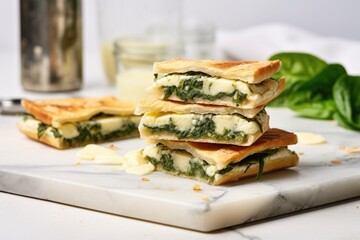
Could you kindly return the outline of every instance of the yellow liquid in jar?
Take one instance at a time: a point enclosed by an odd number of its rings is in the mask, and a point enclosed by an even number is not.
[[[134,68],[120,72],[117,76],[117,87],[119,95],[119,99],[126,101],[130,101],[136,103],[147,96],[146,90],[153,82],[153,72],[151,68]]]
[[[106,77],[110,83],[115,83],[116,79],[116,64],[114,54],[114,49],[113,42],[111,41],[103,41],[101,45],[102,60],[104,72],[106,76]]]

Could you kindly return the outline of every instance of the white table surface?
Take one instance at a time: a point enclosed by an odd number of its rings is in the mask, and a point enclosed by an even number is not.
[[[234,227],[210,233],[202,233],[119,216],[79,208],[0,192],[0,239],[104,239],[228,239],[356,239],[360,239],[360,197],[308,210],[253,223]],[[100,96],[106,94],[114,94],[115,90],[104,81],[100,81],[98,72],[93,75],[88,72],[83,89],[77,92],[65,93],[51,95],[30,93],[21,90],[17,64],[8,64],[17,60],[13,55],[1,55],[0,60],[1,69],[0,92],[0,98],[17,97],[40,98],[56,97],[72,95],[85,96]],[[6,116],[0,116],[0,120]]]

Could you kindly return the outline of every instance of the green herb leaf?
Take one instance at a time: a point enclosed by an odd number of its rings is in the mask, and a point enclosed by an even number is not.
[[[52,132],[54,137],[57,138],[61,138],[62,137],[59,131],[57,130],[59,129],[53,128],[52,127],[51,132]]]
[[[298,86],[297,90],[291,94],[288,99],[289,107],[300,115],[306,117],[322,119],[332,119],[336,111],[335,102],[334,104],[333,98],[332,87],[338,79],[345,75],[346,75],[346,71],[342,65],[336,64],[329,64],[321,71],[317,74],[306,81],[301,81]]]
[[[167,171],[172,171],[176,170],[174,168],[172,156],[169,154],[162,154],[160,158],[160,163],[163,169]]]
[[[355,130],[360,131],[360,76],[344,76],[338,80],[333,87],[333,94],[336,106],[338,111],[337,111],[335,118],[341,126],[346,128]]]
[[[38,125],[37,134],[38,139],[40,139],[44,134],[48,127],[49,126],[43,123],[41,123]]]
[[[327,66],[326,62],[319,58],[313,55],[304,53],[290,52],[285,52],[273,55],[268,59],[273,60],[279,59],[282,63],[282,67],[279,72],[274,75],[274,78],[286,77],[286,86],[285,90],[281,93],[279,97],[270,102],[270,106],[288,106],[288,98],[298,88],[298,83],[302,81],[306,81],[320,72],[324,68]]]
[[[154,133],[165,132],[174,133],[178,139],[186,139],[190,138],[197,139],[204,137],[217,139],[220,140],[233,140],[235,139],[239,141],[246,141],[247,135],[242,131],[233,131],[229,129],[225,129],[224,134],[219,134],[215,132],[216,127],[215,123],[212,119],[213,115],[211,114],[206,114],[202,119],[197,121],[196,123],[190,130],[180,131],[170,118],[170,123],[157,126],[151,126],[144,124],[143,126],[150,129]]]
[[[172,95],[175,94],[177,97],[186,102],[192,101],[196,99],[202,99],[210,101],[214,101],[218,99],[221,99],[225,97],[231,97],[233,102],[237,104],[241,103],[245,99],[247,94],[242,93],[238,90],[234,90],[233,92],[229,93],[221,92],[215,95],[210,95],[202,93],[203,83],[200,77],[206,76],[210,76],[203,73],[193,72],[189,72],[183,75],[189,76],[188,78],[180,81],[179,86],[163,86],[164,95],[163,99],[166,100]]]
[[[264,167],[265,162],[264,164],[264,158],[259,158],[258,161],[259,165],[258,172],[256,178],[257,181],[259,181],[262,175],[262,174]]]

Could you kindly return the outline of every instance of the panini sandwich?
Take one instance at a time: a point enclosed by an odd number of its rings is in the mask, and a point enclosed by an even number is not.
[[[257,175],[258,180],[262,173],[263,173],[290,167],[294,166],[298,164],[298,156],[287,148],[288,145],[296,144],[297,140],[296,135],[279,129],[269,129],[261,138],[252,145],[248,147],[235,146],[231,145],[202,143],[161,140],[154,141],[155,145],[148,146],[141,151],[142,157],[153,164],[156,170],[170,174],[184,177],[208,183],[214,185],[219,185],[236,181],[242,178]]]
[[[150,139],[159,139],[228,144],[243,146],[248,146],[255,142],[269,127],[269,117],[264,109],[265,104],[280,94],[285,85],[284,79],[276,80],[271,78],[272,74],[278,71],[281,66],[281,61],[224,61],[173,59],[167,61],[154,63],[155,82],[148,89],[152,97],[141,102],[137,107],[136,113],[144,114],[139,126],[139,130],[142,137]]]
[[[17,124],[19,130],[27,136],[32,139],[46,144],[59,149],[64,149],[81,146],[91,143],[98,143],[139,136],[138,125],[141,117],[134,115],[135,106],[131,103],[124,102],[120,101],[114,97],[105,97],[103,98],[69,98],[40,101],[35,101],[23,100],[22,105],[27,112],[24,116],[22,121]]]
[[[198,60],[174,59],[167,61],[154,63],[154,68],[155,82],[149,89],[150,93],[158,98],[191,103],[231,106],[248,109],[255,108],[259,106],[264,105],[279,95],[285,86],[285,79],[275,80],[270,77],[279,70],[281,66],[281,62],[277,60],[273,61],[230,61]]]
[[[219,185],[236,181],[241,178],[256,175],[258,179],[262,173],[294,166],[298,164],[298,156],[286,147],[297,143],[297,135],[278,129],[271,129],[269,125],[269,117],[264,108],[267,103],[279,95],[285,87],[285,78],[276,80],[270,77],[281,68],[281,61],[224,61],[173,59],[168,61],[154,63],[155,82],[149,87],[150,97],[138,103],[135,114],[144,114],[139,125],[140,134],[150,145],[139,151],[138,157],[153,164],[156,170],[170,174],[185,177],[215,185]]]

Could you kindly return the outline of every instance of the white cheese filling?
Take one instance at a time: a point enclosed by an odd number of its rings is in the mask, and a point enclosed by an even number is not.
[[[220,93],[225,93],[229,94],[237,90],[243,94],[247,94],[246,99],[253,101],[260,101],[265,98],[274,93],[278,87],[278,82],[272,79],[268,79],[259,84],[251,84],[244,82],[240,81],[202,75],[198,80],[203,82],[203,86],[201,90],[202,93],[208,95],[215,96]],[[192,78],[194,76],[183,74],[170,74],[172,75],[167,75],[159,79],[154,83],[153,87],[160,89],[164,86],[173,86],[178,87],[181,81]],[[174,96],[171,96],[172,99],[178,97]],[[231,98],[229,97],[224,97],[224,99]]]
[[[184,151],[177,151],[165,150],[158,146],[148,146],[144,148],[143,155],[144,156],[148,156],[156,159],[159,161],[161,157],[161,155],[166,154],[170,154],[172,159],[173,159],[173,165],[176,170],[183,172],[188,172],[190,168],[190,160],[193,158],[192,155]]]
[[[80,124],[84,123],[89,123],[100,124],[101,128],[101,132],[102,134],[106,134],[117,130],[122,128],[122,127],[130,122],[132,122],[137,125],[139,124],[141,118],[140,116],[130,117],[119,117],[113,116],[115,117],[102,118],[87,122],[80,122]],[[77,125],[74,123],[66,123],[68,124],[64,124],[57,128],[62,137],[69,139],[73,138],[79,135],[79,133],[77,129]],[[42,123],[38,120],[34,119],[28,119],[24,121],[24,123],[29,129],[36,129],[37,132],[38,125]],[[52,127],[51,126],[46,130],[48,134],[52,132],[51,131]]]
[[[148,156],[149,157],[154,158],[158,161],[160,161],[161,155],[166,154],[170,154],[173,160],[173,165],[176,171],[184,173],[188,173],[191,167],[190,162],[195,161],[201,162],[204,160],[197,158],[190,154],[185,151],[169,149],[160,145],[155,146],[148,146],[144,149],[142,153],[144,157]],[[266,161],[270,161],[274,159],[283,158],[288,156],[292,154],[290,150],[285,147],[280,147],[277,152],[269,156],[264,159]],[[217,168],[216,165],[209,165],[205,164],[203,167],[206,174],[210,177],[221,178],[223,174],[216,174],[217,171],[224,168]],[[248,165],[243,165],[235,171],[245,171],[248,167]],[[258,163],[250,167],[258,167]],[[223,167],[226,168],[227,166]]]
[[[191,129],[200,124],[203,118],[211,118],[215,125],[215,133],[222,135],[228,130],[235,131],[243,131],[245,134],[250,135],[257,133],[260,129],[258,123],[263,124],[266,119],[266,112],[262,111],[255,118],[256,120],[247,119],[241,116],[236,114],[232,115],[216,115],[186,114],[168,114],[158,115],[151,113],[145,114],[142,120],[141,124],[151,127],[159,127],[163,126],[167,124],[174,124],[178,130],[182,131],[186,131]]]

